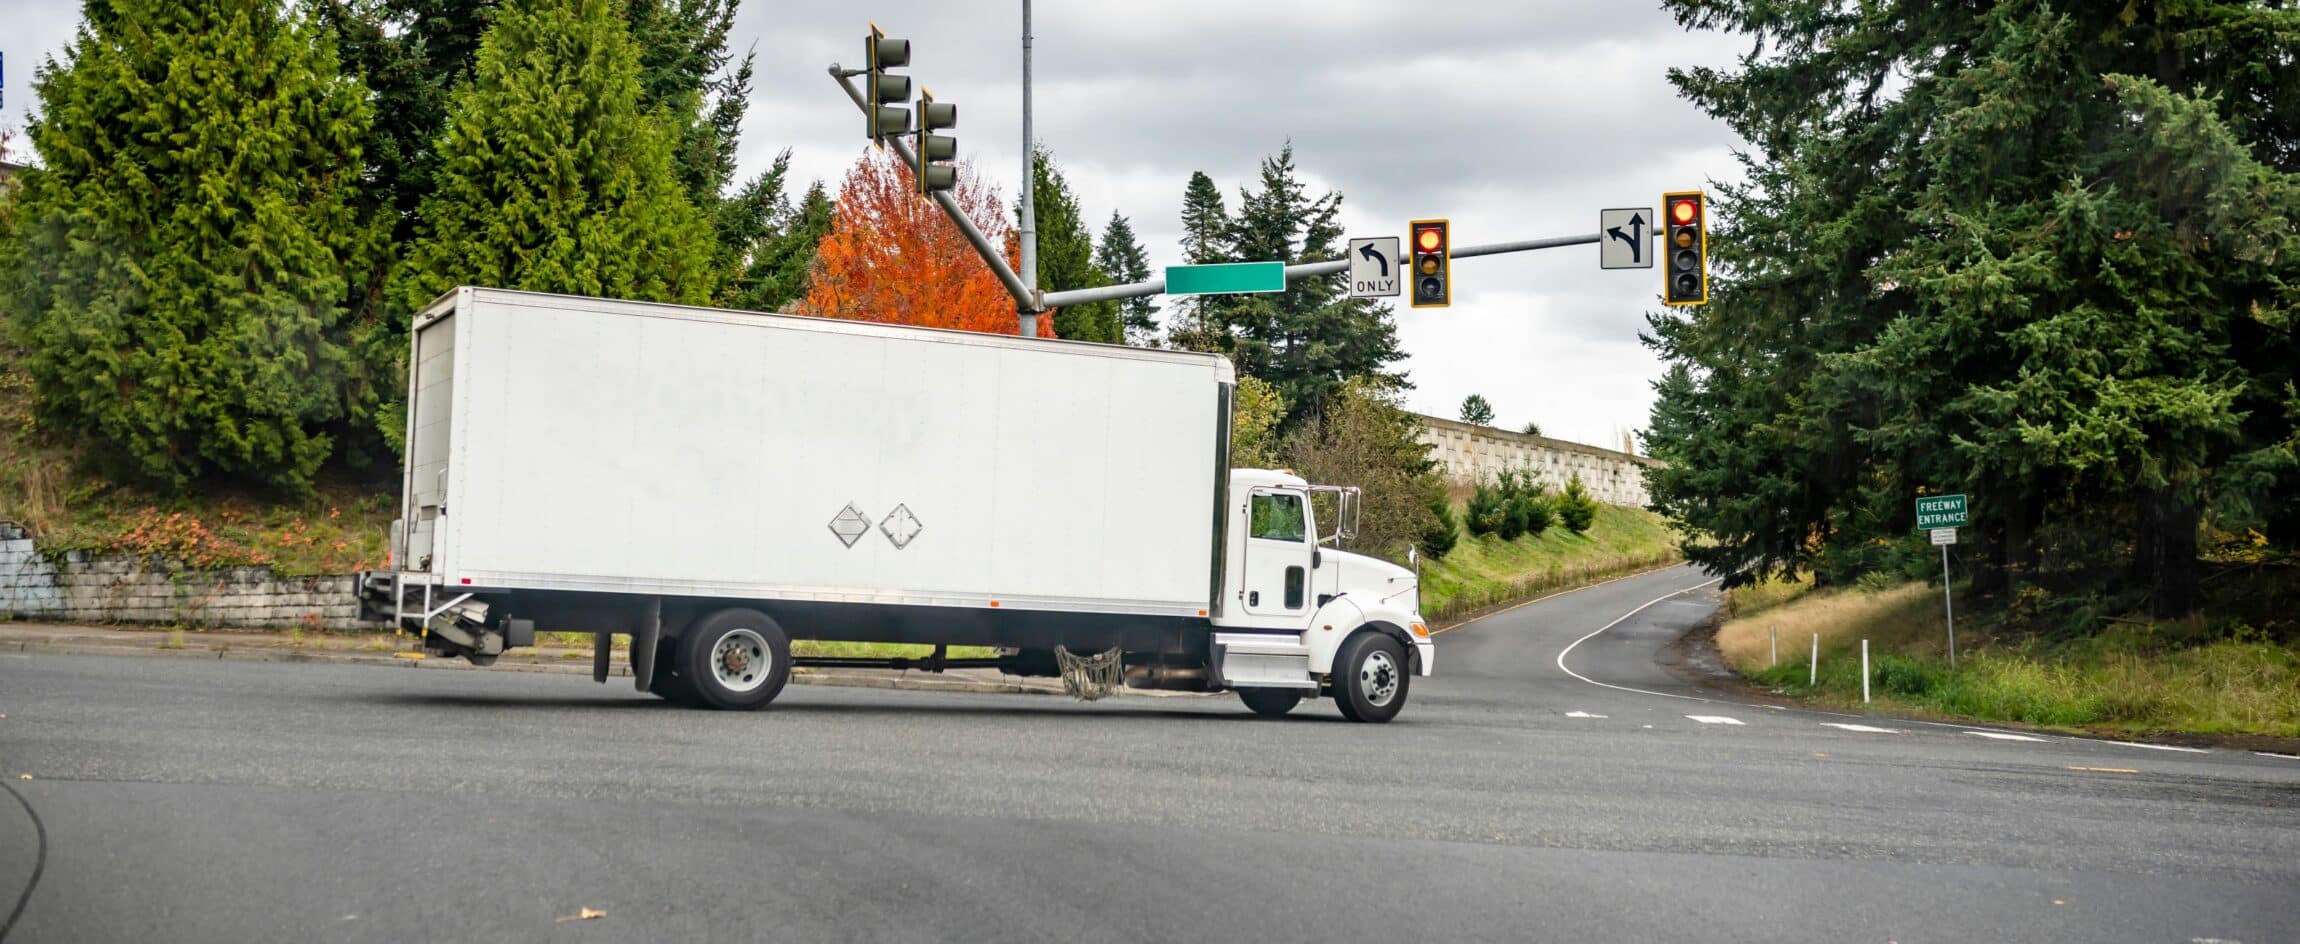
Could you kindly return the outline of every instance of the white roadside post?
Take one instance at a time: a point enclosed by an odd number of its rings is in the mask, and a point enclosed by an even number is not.
[[[1870,676],[1869,641],[1864,638],[1861,642],[1861,666],[1863,703],[1870,703]]]
[[[1811,657],[1809,661],[1809,687],[1817,686],[1818,642],[1818,636],[1816,632],[1813,636]]]
[[[1777,627],[1769,627],[1769,640],[1771,652],[1769,666],[1778,666],[1778,638]]]

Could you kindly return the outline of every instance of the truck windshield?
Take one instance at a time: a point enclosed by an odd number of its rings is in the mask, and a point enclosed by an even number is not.
[[[1250,533],[1253,538],[1299,542],[1305,540],[1306,532],[1302,498],[1298,495],[1283,493],[1263,493],[1252,495]]]

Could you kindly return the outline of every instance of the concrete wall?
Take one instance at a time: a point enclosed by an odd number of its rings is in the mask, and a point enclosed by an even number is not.
[[[1449,480],[1462,484],[1489,481],[1506,469],[1521,468],[1532,471],[1547,488],[1561,488],[1577,472],[1594,499],[1609,504],[1642,507],[1649,501],[1642,474],[1644,467],[1660,465],[1656,460],[1597,447],[1417,414],[1423,440],[1434,446],[1431,456]]]
[[[0,521],[0,619],[12,619],[239,627],[361,629],[351,576],[281,578],[265,566],[188,570],[173,562],[132,555],[68,552],[53,562],[36,550],[33,542],[18,526]]]

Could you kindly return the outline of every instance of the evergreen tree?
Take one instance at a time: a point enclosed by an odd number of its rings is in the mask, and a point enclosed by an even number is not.
[[[808,295],[818,245],[832,232],[836,207],[821,181],[813,182],[797,207],[776,214],[773,228],[751,256],[747,269],[740,275],[740,291],[728,300],[735,307],[759,311],[781,311]]]
[[[1585,533],[1594,522],[1598,509],[1596,500],[1589,495],[1580,475],[1575,472],[1554,504],[1559,522],[1575,533]]]
[[[356,203],[368,111],[360,85],[339,75],[334,45],[310,16],[256,0],[106,0],[94,3],[63,64],[50,63],[33,85],[42,107],[29,133],[45,163],[26,172],[3,309],[47,418],[82,435],[115,473],[175,487],[224,476],[302,490],[332,450],[326,425],[343,415],[343,308],[349,263],[366,253],[375,233]]]
[[[1480,394],[1472,393],[1462,403],[1459,416],[1461,422],[1482,426],[1490,425],[1494,417],[1494,412],[1489,402]]]
[[[1092,236],[1075,196],[1048,150],[1038,145],[1033,162],[1033,193],[1037,246],[1038,284],[1045,292],[1089,288],[1111,284],[1110,276],[1095,264]],[[1116,301],[1065,306],[1053,312],[1054,329],[1059,338],[1123,344],[1125,337]]]
[[[511,0],[503,5],[480,49],[474,81],[456,95],[447,130],[438,146],[440,165],[435,192],[422,204],[419,236],[394,278],[399,311],[412,311],[456,284],[472,284],[642,300],[704,302],[714,287],[709,223],[687,198],[672,172],[670,133],[660,115],[639,108],[638,51],[607,0]]]
[[[1240,371],[1272,382],[1294,408],[1293,423],[1319,409],[1348,379],[1365,376],[1390,385],[1404,385],[1403,377],[1384,372],[1387,365],[1401,357],[1388,309],[1377,300],[1348,297],[1345,273],[1293,280],[1283,293],[1231,296],[1213,308],[1229,334],[1228,351]],[[1290,142],[1278,155],[1263,160],[1259,190],[1241,190],[1240,209],[1228,228],[1225,252],[1233,260],[1280,260],[1294,264],[1340,259],[1343,235],[1337,221],[1342,195],[1331,192],[1312,198],[1298,178]]]
[[[1096,249],[1095,264],[1115,284],[1132,284],[1147,281],[1151,275],[1146,254],[1127,219],[1114,210]],[[1127,344],[1146,347],[1157,345],[1157,304],[1151,295],[1121,300],[1116,303]]]
[[[1649,473],[1656,506],[1714,540],[1685,551],[1733,581],[1803,568],[1840,582],[1922,552],[1910,504],[1920,491],[1973,494],[1976,584],[1986,591],[2053,573],[2053,586],[2103,594],[2137,586],[2160,613],[2185,612],[2199,601],[2198,518],[2211,510],[2287,546],[2300,538],[2300,466],[2293,310],[2300,297],[2299,70],[2290,69],[2291,12],[2262,4],[1998,2],[1982,11],[1914,6],[1893,17],[1841,16],[1825,5],[1787,10],[1765,0],[1668,0],[1682,24],[1752,33],[1760,50],[1737,71],[1679,70],[1671,78],[1688,97],[1754,143],[1747,186],[1724,188],[1712,217],[1712,303],[1700,316],[1653,315],[1650,343],[1674,365],[1659,383],[1649,445],[1666,466]]]
[[[1183,233],[1180,244],[1184,264],[1204,264],[1233,261],[1228,254],[1230,221],[1221,192],[1208,175],[1194,171],[1186,186],[1181,214]],[[1194,296],[1180,301],[1179,318],[1169,328],[1169,339],[1176,347],[1200,351],[1228,351],[1228,335],[1217,314],[1217,296]]]

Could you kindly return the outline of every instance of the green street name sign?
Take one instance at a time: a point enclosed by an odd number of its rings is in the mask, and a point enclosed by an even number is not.
[[[1166,293],[1170,295],[1188,295],[1242,293],[1276,293],[1285,290],[1284,262],[1264,262],[1171,266],[1165,269]]]
[[[1968,520],[1968,509],[1966,495],[1950,495],[1918,497],[1915,502],[1918,529],[1954,528],[1967,526]]]

